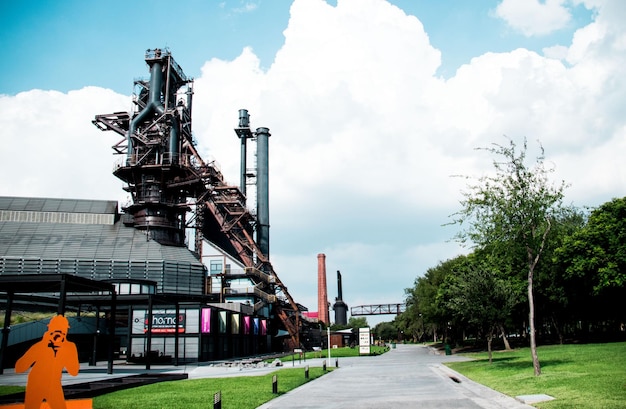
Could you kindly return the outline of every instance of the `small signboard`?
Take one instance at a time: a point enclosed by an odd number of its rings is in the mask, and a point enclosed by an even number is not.
[[[362,355],[369,355],[370,353],[370,328],[359,328],[359,353]]]
[[[151,330],[152,334],[162,334],[175,333],[177,329],[179,333],[184,333],[185,329],[186,313],[180,313],[177,318],[176,314],[168,313],[154,313],[152,316],[152,321]],[[144,319],[144,332],[148,333],[148,314],[145,314]]]

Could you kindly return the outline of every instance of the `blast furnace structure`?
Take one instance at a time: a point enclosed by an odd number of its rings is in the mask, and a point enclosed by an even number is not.
[[[275,336],[280,329],[285,329],[294,348],[300,346],[300,307],[292,298],[272,267],[269,258],[268,147],[269,129],[262,127],[252,131],[249,126],[249,116],[246,110],[239,110],[239,125],[234,129],[242,144],[242,179],[240,187],[227,185],[217,163],[204,161],[198,153],[192,132],[193,79],[188,78],[167,49],[146,50],[145,59],[150,71],[150,80],[135,80],[134,113],[120,112],[95,116],[93,123],[102,130],[113,131],[124,137],[112,147],[121,158],[115,164],[114,175],[123,181],[132,199],[122,216],[124,224],[145,232],[147,239],[169,246],[186,246],[186,230],[194,229],[194,252],[200,260],[206,240],[245,267],[239,271],[221,270],[221,303],[227,295],[231,301],[239,296],[248,303],[252,298],[254,313],[266,317],[271,326],[268,330]],[[257,164],[253,174],[256,178],[256,212],[252,213],[247,207],[245,179],[250,176],[245,161],[248,140],[257,141]],[[233,291],[229,283],[242,279],[249,280],[253,285],[245,291]],[[202,293],[207,294],[211,278],[207,276]]]

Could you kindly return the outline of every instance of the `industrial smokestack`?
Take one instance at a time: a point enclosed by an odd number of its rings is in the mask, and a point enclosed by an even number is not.
[[[234,129],[241,142],[240,181],[240,189],[243,195],[246,196],[247,163],[247,140],[253,138],[253,136],[249,126],[249,114],[247,109],[239,109],[239,123],[237,128]]]
[[[328,303],[327,290],[326,275],[325,254],[321,253],[317,255],[318,259],[318,320],[328,325],[330,324],[329,316]]]
[[[335,313],[335,324],[340,325],[347,325],[347,314],[348,308],[347,304],[343,301],[342,296],[343,298],[342,291],[342,278],[341,274],[339,270],[337,270],[337,278],[338,292],[338,296],[334,305],[333,306]]]
[[[239,128],[248,128],[249,126],[249,115],[248,110],[244,109],[240,109],[239,112]]]
[[[269,259],[269,166],[269,150],[268,145],[270,134],[268,128],[262,127],[256,129],[257,143],[257,218],[258,222],[257,229],[257,242],[262,253]]]
[[[337,299],[340,300],[342,300],[342,278],[341,274],[339,270],[337,270],[337,279],[338,291],[338,295]]]

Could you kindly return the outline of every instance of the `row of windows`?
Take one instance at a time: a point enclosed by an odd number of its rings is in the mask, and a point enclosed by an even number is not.
[[[46,223],[77,224],[113,225],[115,221],[115,214],[109,214],[76,213],[58,212],[47,212],[25,211],[20,211],[0,210],[0,221],[11,222],[23,222]]]
[[[152,285],[133,283],[114,283],[114,284],[116,290],[116,294],[120,295],[139,294],[155,294],[155,287],[156,286]]]

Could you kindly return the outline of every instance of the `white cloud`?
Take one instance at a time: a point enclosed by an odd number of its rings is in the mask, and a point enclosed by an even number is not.
[[[66,94],[55,91],[34,90],[20,93],[15,96],[0,96],[0,141],[2,145],[3,159],[0,163],[0,174],[4,175],[0,184],[0,195],[80,198],[89,199],[120,199],[124,197],[121,186],[111,174],[113,167],[112,145],[120,139],[110,133],[102,133],[91,122],[96,114],[109,113],[130,108],[130,97],[116,94],[109,90],[93,87],[87,87]]]
[[[567,56],[569,49],[568,47],[560,45],[556,45],[556,46],[547,47],[542,50],[545,57],[550,58],[561,60],[565,60]]]
[[[523,49],[479,55],[447,81],[435,75],[442,55],[432,46],[421,22],[382,0],[339,0],[335,8],[320,0],[295,0],[283,45],[271,67],[264,72],[252,50],[246,48],[234,61],[209,60],[195,84],[194,130],[203,158],[216,157],[228,181],[238,186],[239,142],[233,130],[240,107],[250,110],[252,127],[270,127],[270,190],[272,261],[296,300],[316,310],[316,254],[326,252],[328,271],[342,270],[347,305],[401,301],[404,288],[439,260],[457,256],[459,249],[446,241],[455,231],[441,226],[457,208],[463,181],[450,175],[477,175],[491,168],[491,157],[473,150],[502,140],[504,134],[519,142],[526,136],[532,148],[539,138],[556,168],[555,177],[571,183],[567,198],[579,206],[596,205],[624,193],[626,166],[621,158],[626,138],[626,121],[622,111],[626,103],[624,3],[619,0],[587,2],[596,9],[595,22],[575,33],[563,63],[563,48],[557,58],[544,50],[545,56]],[[95,114],[124,110],[130,106],[130,98],[97,88],[87,88],[65,94],[35,90],[15,96],[0,96],[0,139],[6,159],[0,165],[2,179],[0,194],[97,198],[117,198],[122,192],[111,173],[113,133],[102,133],[90,124]],[[564,3],[547,2],[543,7],[564,8]]]
[[[502,0],[495,10],[495,15],[503,20],[513,28],[523,33],[524,35],[529,37],[549,34],[557,30],[564,28],[571,20],[571,14],[566,5],[568,0]]]

